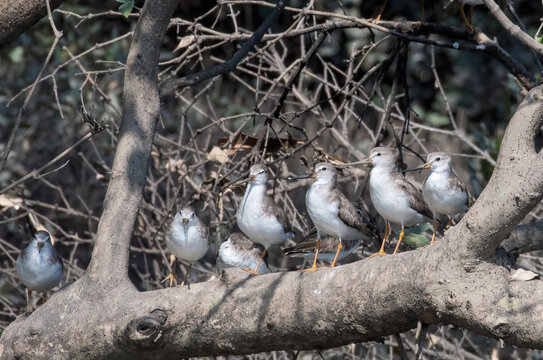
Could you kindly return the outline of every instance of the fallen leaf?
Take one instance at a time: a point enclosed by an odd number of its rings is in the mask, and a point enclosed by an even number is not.
[[[216,161],[220,163],[223,163],[231,161],[230,160],[227,154],[221,148],[217,146],[213,146],[211,150],[207,155],[207,160],[212,161]]]
[[[510,281],[527,281],[539,278],[540,275],[531,271],[519,268],[510,276]]]
[[[303,141],[290,136],[287,138],[281,138],[269,137],[267,141],[262,141],[260,147],[262,151],[263,147],[266,142],[266,153],[275,153],[282,149],[287,149],[299,144],[303,144]],[[250,136],[240,132],[232,141],[228,155],[232,155],[239,151],[251,151],[256,145],[258,141],[257,137]],[[218,147],[228,147],[230,138],[228,137],[218,139]]]
[[[180,50],[191,45],[192,43],[196,41],[196,39],[194,35],[188,35],[181,38],[177,46],[174,51],[175,52]]]

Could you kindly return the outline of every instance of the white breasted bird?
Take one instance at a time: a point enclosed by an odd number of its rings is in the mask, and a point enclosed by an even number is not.
[[[335,256],[332,261],[331,267],[335,266],[343,246],[344,241],[366,240],[374,234],[369,225],[360,219],[359,214],[355,207],[336,186],[337,176],[337,172],[334,166],[329,163],[323,162],[317,164],[314,169],[314,174],[310,176],[316,181],[311,185],[306,194],[306,205],[308,213],[312,220],[317,230],[317,238],[315,250],[315,257],[312,267],[306,270],[313,270],[317,269],[316,263],[318,258],[321,244],[321,234],[323,233],[338,238]],[[352,250],[354,243],[350,243],[348,247]]]
[[[437,215],[439,214],[448,216],[449,220],[448,226],[452,225],[452,218],[456,215],[467,211],[469,202],[469,197],[465,185],[454,172],[452,168],[452,160],[449,154],[441,152],[434,152],[427,155],[427,163],[420,167],[408,170],[409,171],[415,170],[430,169],[430,172],[424,181],[422,192],[425,200],[433,214],[434,224],[434,229],[431,243],[435,243],[435,238],[437,226]]]
[[[172,272],[162,282],[169,280],[171,287],[175,278],[173,274],[175,271],[175,260],[180,259],[189,263],[183,282],[178,286],[183,286],[189,276],[193,264],[205,256],[209,247],[209,242],[208,229],[196,215],[194,210],[191,206],[185,205],[176,214],[167,231],[165,238],[168,249],[173,255],[171,263]]]
[[[242,232],[252,241],[263,245],[265,249],[261,254],[261,258],[253,271],[244,267],[244,270],[254,274],[259,274],[258,271],[261,261],[270,246],[281,244],[288,239],[295,236],[289,229],[284,212],[267,194],[268,169],[262,164],[255,164],[250,169],[250,177],[244,182],[248,182],[244,196],[237,210],[236,216],[238,225]]]
[[[384,247],[390,228],[390,222],[402,225],[398,243],[394,251],[394,255],[398,250],[405,233],[405,227],[416,225],[427,221],[433,217],[432,213],[423,199],[421,192],[402,175],[398,169],[396,163],[398,157],[398,153],[387,147],[376,147],[370,151],[370,155],[366,162],[372,165],[369,184],[371,200],[376,210],[386,220],[385,233],[381,248],[378,253],[373,254],[372,256],[381,255],[386,255]]]
[[[50,233],[40,230],[35,233],[33,238],[29,245],[22,250],[16,260],[16,273],[28,290],[27,297],[27,312],[31,312],[31,305],[30,301],[32,291],[38,291],[43,293],[43,303],[47,298],[47,291],[58,285],[62,279],[63,271],[63,261],[51,242]]]
[[[246,236],[242,233],[238,232],[234,232],[229,236],[227,240],[222,243],[219,248],[216,265],[219,271],[223,271],[224,269],[234,267],[251,269],[256,267],[259,274],[266,274],[270,272],[268,267],[264,261],[258,266],[262,253],[266,249],[261,245],[253,242]]]

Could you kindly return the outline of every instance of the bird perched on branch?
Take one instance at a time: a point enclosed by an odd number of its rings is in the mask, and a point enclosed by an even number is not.
[[[289,229],[284,212],[267,194],[267,182],[269,177],[267,168],[261,164],[257,164],[250,167],[250,174],[249,178],[241,183],[248,183],[244,196],[237,210],[236,216],[238,225],[242,232],[249,237],[251,241],[258,243],[264,246],[264,250],[259,261],[254,270],[243,269],[253,274],[259,274],[258,271],[261,262],[270,246],[280,244],[290,238],[294,238],[294,234]]]
[[[257,268],[257,272],[260,274],[265,274],[270,272],[268,267],[264,261],[258,266],[262,253],[266,249],[261,245],[253,242],[245,235],[239,232],[234,232],[220,245],[217,258],[217,267],[219,271],[221,271],[227,268],[235,267],[252,269],[250,268]]]
[[[182,207],[176,214],[168,229],[165,238],[168,249],[173,254],[170,264],[172,271],[162,282],[169,280],[169,286],[171,287],[175,278],[173,274],[175,271],[175,265],[176,259],[180,259],[189,263],[183,282],[178,286],[183,286],[188,278],[193,264],[205,256],[209,247],[209,242],[208,229],[196,215],[194,209],[187,205]]]
[[[427,163],[420,167],[406,170],[410,171],[426,169],[430,169],[430,174],[425,178],[422,190],[423,196],[433,214],[433,234],[431,243],[435,243],[435,238],[437,227],[437,218],[438,214],[446,215],[449,219],[447,226],[448,228],[452,223],[452,217],[468,210],[469,198],[465,185],[454,172],[452,168],[452,159],[448,154],[441,152],[434,152],[427,155]]]
[[[390,222],[402,225],[397,246],[394,251],[394,255],[398,250],[405,233],[405,227],[416,225],[427,221],[433,217],[432,213],[423,199],[421,192],[402,175],[398,169],[396,164],[398,157],[398,153],[387,147],[376,147],[370,151],[369,158],[364,162],[372,165],[369,184],[371,200],[376,210],[386,220],[385,230],[385,234],[380,251],[371,256],[386,255],[384,248],[390,229]]]
[[[373,229],[359,217],[359,213],[355,207],[336,186],[337,178],[337,172],[335,167],[329,163],[322,162],[317,164],[314,169],[314,174],[305,176],[296,177],[297,179],[311,177],[316,180],[310,187],[306,194],[306,202],[307,210],[317,230],[317,238],[314,251],[315,255],[312,267],[305,270],[308,271],[317,269],[316,263],[321,249],[321,239],[322,233],[330,235],[337,238],[337,242],[335,255],[332,261],[331,267],[335,266],[341,251],[344,246],[343,242],[348,240],[350,252],[354,251],[355,241],[365,240],[374,235]],[[326,241],[326,253],[329,249],[330,241]],[[305,249],[306,245],[299,245]]]
[[[46,231],[40,230],[35,233],[31,242],[19,254],[16,261],[16,273],[28,290],[27,295],[27,312],[31,312],[31,297],[32,291],[38,291],[43,293],[42,304],[47,300],[47,291],[58,285],[62,279],[63,271],[63,264],[62,259],[52,244],[50,234]]]

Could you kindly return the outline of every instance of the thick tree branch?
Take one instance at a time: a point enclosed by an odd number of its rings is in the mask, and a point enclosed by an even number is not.
[[[529,92],[517,109],[508,126],[502,141],[499,154],[494,172],[489,182],[475,203],[459,224],[451,229],[445,237],[458,240],[450,243],[451,252],[457,254],[460,259],[487,258],[491,256],[503,240],[508,237],[512,230],[543,197],[543,156],[540,151],[543,144],[543,137],[541,133],[541,127],[543,123],[543,86],[538,86]]]
[[[543,221],[540,221],[517,226],[511,233],[508,239],[504,240],[501,245],[507,252],[518,250],[519,253],[524,253],[543,249]]]
[[[36,23],[47,14],[46,0],[12,0],[10,1],[0,1],[0,45],[8,42],[16,38],[30,27]],[[63,3],[63,0],[50,0],[49,2],[52,9],[56,8]]]
[[[274,23],[277,18],[288,2],[288,0],[279,0],[273,10],[252,35],[247,42],[243,44],[239,50],[235,53],[233,57],[223,63],[206,70],[197,73],[191,74],[179,79],[173,79],[165,82],[161,88],[160,96],[166,96],[171,94],[175,91],[184,87],[195,85],[203,81],[234,70],[242,59],[261,41],[263,36]]]
[[[101,280],[113,287],[116,280],[127,280],[127,270],[129,245],[132,231],[141,201],[145,184],[149,157],[160,109],[158,90],[158,62],[161,43],[173,10],[177,4],[176,0],[167,1],[147,1],[138,22],[127,60],[124,88],[124,100],[119,139],[113,165],[111,178],[105,198],[103,211],[99,224],[91,262],[87,270],[90,277]]]

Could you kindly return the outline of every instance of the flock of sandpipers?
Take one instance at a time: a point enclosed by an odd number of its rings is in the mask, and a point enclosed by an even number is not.
[[[371,150],[369,157],[363,163],[372,165],[369,181],[370,197],[376,211],[385,221],[384,237],[380,251],[370,256],[386,255],[384,249],[390,230],[390,223],[401,225],[401,230],[394,254],[397,252],[404,236],[405,228],[433,220],[433,233],[431,243],[435,241],[438,217],[448,216],[450,226],[455,215],[465,212],[468,206],[468,196],[465,186],[453,171],[450,155],[440,152],[428,154],[427,163],[420,167],[401,171],[397,166],[398,152],[386,147],[378,147]],[[284,250],[287,256],[313,257],[313,266],[302,271],[317,270],[317,259],[330,262],[332,268],[340,260],[354,251],[362,241],[378,237],[377,227],[362,208],[352,203],[336,186],[338,173],[334,164],[322,162],[315,165],[313,174],[286,178],[290,181],[309,177],[314,179],[306,194],[307,211],[316,229],[317,238],[307,238],[295,246]],[[264,274],[270,271],[263,259],[269,247],[283,243],[295,235],[289,229],[284,211],[267,194],[268,170],[264,164],[256,164],[251,167],[249,178],[236,184],[248,183],[244,196],[237,210],[236,219],[240,232],[234,232],[218,247],[217,268],[239,267],[252,274]],[[27,311],[31,312],[30,295],[32,291],[46,292],[61,282],[63,267],[62,260],[52,244],[49,232],[38,230],[30,244],[20,252],[16,262],[16,272],[28,289],[27,298]],[[206,225],[200,220],[191,206],[183,206],[176,213],[165,234],[166,245],[172,254],[172,267],[177,258],[190,264],[179,287],[185,283],[192,264],[205,256],[209,247],[209,233]],[[403,171],[430,169],[421,192],[404,176]],[[169,281],[170,287],[175,279],[173,270],[162,282]]]

